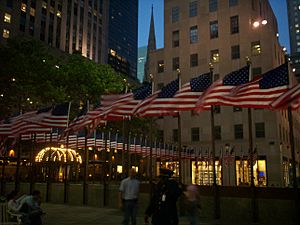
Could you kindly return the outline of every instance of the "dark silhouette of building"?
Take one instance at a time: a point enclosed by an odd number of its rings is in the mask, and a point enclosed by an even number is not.
[[[295,73],[299,81],[300,73],[300,23],[300,12],[299,14],[300,6],[300,1],[298,0],[287,0],[288,19],[289,25],[290,46],[291,59],[294,67],[295,69]]]
[[[138,0],[114,0],[109,2],[109,20],[108,43],[108,63],[117,71],[124,74],[128,75],[130,78],[137,79],[137,48],[138,26]]]

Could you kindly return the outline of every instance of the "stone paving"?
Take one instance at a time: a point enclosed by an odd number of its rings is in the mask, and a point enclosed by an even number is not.
[[[119,209],[105,208],[101,208],[82,206],[77,206],[65,204],[57,204],[43,203],[42,207],[46,214],[43,217],[43,225],[122,225],[122,213]],[[221,221],[207,221],[206,222],[204,218],[200,218],[198,225],[250,225],[240,222],[234,221],[230,223],[226,223]],[[179,225],[190,225],[185,217],[180,217],[180,221]],[[143,218],[140,214],[137,219],[137,225],[144,225]]]

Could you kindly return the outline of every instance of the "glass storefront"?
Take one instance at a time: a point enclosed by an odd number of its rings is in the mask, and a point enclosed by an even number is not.
[[[192,161],[192,182],[193,184],[202,185],[212,185],[213,183],[213,165],[208,163],[207,161]],[[221,166],[219,161],[215,161],[216,179],[216,183],[219,185],[221,185]]]
[[[237,160],[236,163],[236,182],[238,186],[249,186],[251,182],[251,169],[248,160]],[[254,166],[253,164],[253,168],[254,182],[255,186],[265,186],[267,185],[266,160],[256,160]]]

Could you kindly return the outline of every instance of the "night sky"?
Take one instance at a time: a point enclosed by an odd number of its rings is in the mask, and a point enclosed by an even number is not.
[[[154,11],[155,30],[156,34],[157,48],[163,48],[163,4],[164,0],[139,0],[139,30],[138,45],[139,47],[147,45],[151,12],[151,7],[153,3]],[[278,22],[279,28],[279,32],[280,36],[279,37],[281,45],[286,47],[290,53],[288,27],[288,22],[286,4],[286,0],[269,0],[276,16]]]

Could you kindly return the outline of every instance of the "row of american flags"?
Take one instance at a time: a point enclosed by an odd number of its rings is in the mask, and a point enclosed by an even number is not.
[[[251,74],[250,67],[246,66],[238,70],[231,72],[220,79],[213,81],[213,77],[211,72],[205,73],[193,78],[188,82],[181,86],[180,78],[175,79],[157,91],[153,91],[153,83],[147,83],[131,92],[123,94],[109,95],[101,96],[101,105],[90,111],[87,103],[75,119],[69,122],[70,103],[65,103],[42,109],[21,114],[5,119],[0,122],[0,142],[2,147],[6,140],[10,138],[16,139],[25,134],[39,134],[52,133],[53,129],[58,128],[63,130],[60,134],[59,139],[67,138],[70,134],[78,132],[86,127],[90,135],[97,127],[106,124],[106,121],[115,120],[127,120],[134,116],[141,117],[147,117],[176,115],[180,111],[188,111],[193,110],[199,112],[210,109],[211,106],[218,105],[233,106],[251,108],[264,108],[272,110],[278,110],[290,107],[295,110],[299,108],[300,104],[300,83],[291,87],[289,84],[289,71],[288,64],[286,63],[261,75],[251,79]]]

